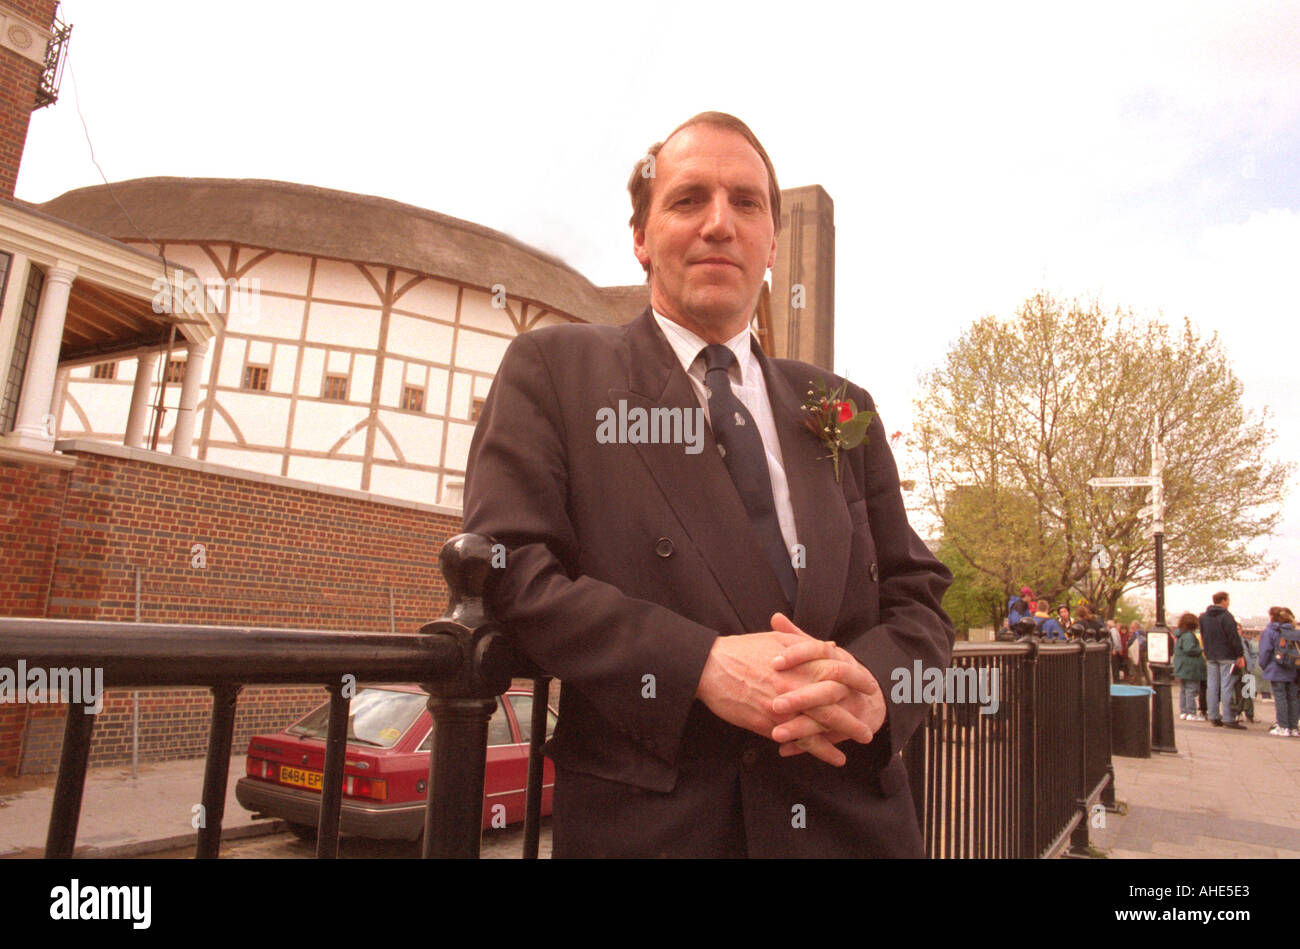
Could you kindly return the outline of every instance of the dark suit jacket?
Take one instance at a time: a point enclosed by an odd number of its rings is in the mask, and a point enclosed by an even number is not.
[[[920,855],[920,840],[899,752],[928,709],[889,701],[892,670],[917,660],[942,667],[948,664],[954,631],[938,603],[952,578],[907,524],[896,469],[881,422],[875,418],[865,445],[842,455],[839,485],[823,446],[802,424],[800,402],[815,378],[837,387],[839,378],[808,364],[766,358],[755,344],[772,404],[798,532],[807,554],[791,619],[809,635],[833,639],[873,672],[887,699],[886,725],[870,744],[841,743],[849,763],[837,769],[806,754],[781,759],[774,742],[721,721],[693,696],[715,636],[769,630],[771,613],[786,610],[781,591],[709,431],[698,455],[677,444],[600,444],[595,436],[600,408],[700,407],[689,380],[649,310],[626,327],[571,325],[534,330],[514,339],[505,355],[478,423],[468,462],[464,528],[491,535],[509,551],[492,605],[521,651],[562,683],[560,718],[548,751],[557,767],[553,830],[555,854]],[[865,391],[848,386],[859,407],[874,408]]]

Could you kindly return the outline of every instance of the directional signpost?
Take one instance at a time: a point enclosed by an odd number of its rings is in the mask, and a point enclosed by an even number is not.
[[[1148,505],[1139,511],[1139,516],[1151,518],[1155,552],[1156,584],[1156,624],[1148,636],[1148,655],[1152,652],[1150,645],[1152,637],[1162,636],[1163,654],[1166,658],[1164,662],[1151,661],[1155,691],[1152,713],[1152,750],[1176,753],[1172,710],[1171,665],[1168,661],[1168,632],[1165,615],[1163,550],[1164,528],[1163,524],[1164,496],[1163,472],[1166,462],[1166,454],[1160,441],[1159,426],[1152,444],[1152,460],[1150,476],[1102,477],[1090,479],[1088,485],[1094,488],[1122,488],[1145,487],[1150,489],[1147,497]]]

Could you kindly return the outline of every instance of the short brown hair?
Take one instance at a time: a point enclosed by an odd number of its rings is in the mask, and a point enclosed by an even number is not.
[[[1181,630],[1194,631],[1198,629],[1199,623],[1197,616],[1191,612],[1186,612],[1180,616],[1177,629]]]
[[[1270,620],[1281,623],[1294,623],[1295,619],[1294,615],[1288,607],[1269,607],[1269,612]]]
[[[695,125],[707,125],[736,132],[742,136],[755,150],[764,164],[769,180],[769,201],[774,224],[774,233],[779,233],[781,224],[781,206],[780,191],[773,165],[766,151],[753,132],[743,121],[729,114],[715,111],[706,111],[693,116],[678,126],[662,141],[653,144],[642,158],[638,159],[629,178],[627,187],[632,201],[632,214],[629,223],[633,229],[641,229],[645,227],[650,209],[653,173],[647,174],[643,171],[647,161],[656,157],[665,143],[680,131]]]
[[[1220,604],[1229,599],[1229,594],[1224,591],[1216,592],[1212,597],[1212,604]]]

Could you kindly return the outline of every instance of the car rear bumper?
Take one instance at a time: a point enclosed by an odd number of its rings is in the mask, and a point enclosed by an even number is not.
[[[424,802],[374,803],[364,803],[344,798],[340,813],[340,833],[376,839],[418,839],[423,830],[426,806]],[[237,802],[248,811],[313,827],[318,826],[321,795],[317,792],[283,786],[252,778],[246,777],[238,780],[235,789]]]

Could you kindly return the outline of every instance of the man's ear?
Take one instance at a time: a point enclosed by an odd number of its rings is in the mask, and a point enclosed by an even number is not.
[[[646,233],[644,228],[633,228],[633,234],[634,254],[643,268],[647,268],[650,263],[650,254],[645,242]]]
[[[774,267],[777,254],[777,242],[776,235],[774,234],[768,261],[767,264],[767,269],[771,269]]]

